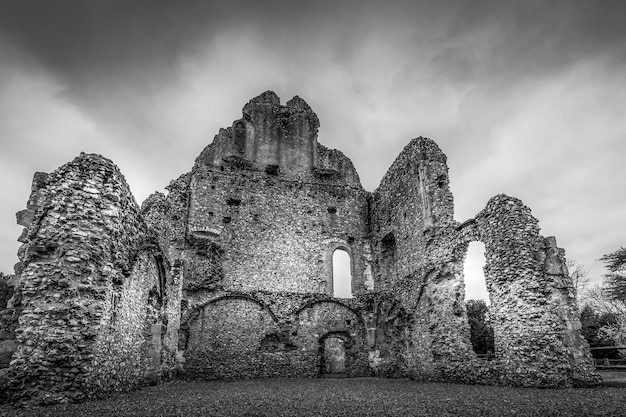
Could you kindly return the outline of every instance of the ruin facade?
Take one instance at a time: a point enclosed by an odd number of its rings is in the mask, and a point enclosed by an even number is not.
[[[242,118],[219,132],[197,158],[191,170],[169,183],[167,195],[155,192],[139,208],[117,166],[100,155],[83,154],[50,174],[36,173],[27,207],[16,216],[24,229],[11,295],[2,314],[2,336],[15,348],[0,375],[6,399],[42,403],[80,400],[176,376],[205,379],[277,377],[316,377],[324,375],[407,377],[414,379],[540,387],[594,386],[599,383],[586,342],[581,336],[575,292],[556,239],[540,235],[537,220],[519,199],[497,194],[477,216],[462,223],[454,220],[446,157],[434,141],[419,136],[404,148],[373,193],[363,189],[353,163],[340,152],[317,143],[319,120],[306,102],[297,96],[282,106],[275,93],[267,91],[244,105]],[[480,361],[472,350],[464,298],[463,265],[469,242],[482,241],[486,249],[485,275],[495,336],[494,360]],[[344,249],[350,257],[351,295],[338,297],[333,276],[333,252]]]

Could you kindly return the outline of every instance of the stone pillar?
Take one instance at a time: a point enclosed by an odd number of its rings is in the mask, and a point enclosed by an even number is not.
[[[165,332],[166,328],[162,323],[158,323],[151,326],[151,342],[148,351],[148,355],[151,361],[150,365],[146,371],[146,379],[152,383],[156,383],[160,381],[162,371],[161,362],[162,336]]]
[[[598,381],[596,372],[587,367],[580,368],[582,356],[572,354],[571,332],[579,333],[578,329],[568,328],[567,318],[560,311],[567,307],[562,298],[553,296],[560,291],[553,275],[558,270],[560,280],[567,279],[550,249],[550,238],[546,241],[539,233],[538,222],[520,200],[499,194],[491,199],[484,210],[476,218],[478,229],[486,248],[486,280],[491,302],[490,312],[494,329],[496,359],[501,365],[503,382],[514,385],[550,387],[577,385],[583,379],[585,385],[593,385]],[[574,376],[574,371],[588,375]]]

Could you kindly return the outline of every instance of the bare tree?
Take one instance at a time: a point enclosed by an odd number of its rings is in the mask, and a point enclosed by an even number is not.
[[[586,299],[587,297],[586,291],[588,287],[590,280],[589,273],[587,269],[583,265],[576,262],[576,260],[567,258],[566,261],[566,265],[569,272],[569,275],[572,280],[576,295],[579,305],[582,305],[582,301]]]
[[[586,301],[601,313],[614,315],[616,322],[603,326],[599,329],[600,337],[609,340],[613,340],[614,343],[623,345],[626,344],[626,301],[618,299],[611,296],[610,292],[605,285],[597,285],[590,288],[586,291]]]
[[[604,325],[598,329],[598,337],[607,340],[611,340],[616,344],[626,345],[626,248],[622,247],[621,248],[600,258],[604,262],[609,273],[603,275],[603,281],[602,285],[597,285],[585,291],[585,301],[601,313],[614,316],[615,320],[611,323]],[[571,270],[576,271],[576,266]]]

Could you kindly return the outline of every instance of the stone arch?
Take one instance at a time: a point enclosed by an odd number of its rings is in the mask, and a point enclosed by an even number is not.
[[[330,334],[342,334],[350,340],[349,346],[346,346],[345,373],[350,376],[365,376],[371,373],[368,361],[366,328],[363,320],[358,312],[344,304],[335,300],[322,300],[306,304],[295,313],[295,324],[292,330],[294,335],[293,340],[304,352],[317,358],[318,368],[321,372],[322,354],[321,344],[325,335]]]
[[[353,339],[348,332],[344,331],[331,331],[326,333],[319,338],[320,343],[322,342],[329,337],[335,337],[339,338],[343,340],[347,343],[352,343]]]
[[[227,299],[244,299],[252,302],[257,304],[271,316],[275,323],[279,321],[273,311],[264,303],[260,300],[248,294],[243,294],[234,293],[232,294],[221,295],[216,297],[197,305],[190,309],[185,312],[181,318],[181,323],[184,324],[189,322],[195,319],[201,312],[205,307],[211,304]]]
[[[329,304],[334,304],[340,307],[350,311],[363,326],[365,326],[365,323],[358,310],[352,307],[345,303],[335,299],[328,299],[324,300],[315,300],[304,304],[299,308],[295,311],[294,316],[298,316],[305,310],[313,307],[316,305],[328,303]]]
[[[333,255],[337,249],[347,252],[350,258],[351,291],[353,295],[355,291],[355,283],[356,261],[352,248],[348,243],[341,241],[331,241],[327,246],[323,256],[324,269],[327,277],[326,282],[325,293],[331,296],[334,296],[334,287],[333,264]]]
[[[195,313],[189,316],[186,324],[188,339],[184,347],[185,369],[192,375],[210,378],[243,375],[251,370],[251,363],[260,349],[262,340],[269,334],[279,333],[280,329],[274,316],[266,306],[252,297],[239,295],[224,295],[208,301],[195,309]]]
[[[178,351],[186,351],[189,340],[190,331],[189,327],[190,323],[197,319],[207,305],[227,299],[243,299],[258,304],[260,308],[266,311],[276,324],[278,323],[278,319],[272,310],[264,303],[260,300],[248,294],[231,293],[229,294],[221,295],[204,302],[184,311],[181,316],[179,329],[178,344]]]

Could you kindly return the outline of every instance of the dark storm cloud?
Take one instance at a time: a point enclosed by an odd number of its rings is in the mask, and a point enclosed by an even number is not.
[[[111,95],[121,94],[133,108],[142,105],[146,95],[177,83],[181,56],[194,55],[195,49],[210,42],[221,31],[233,28],[254,27],[268,49],[281,48],[300,57],[304,50],[320,47],[316,40],[332,37],[332,42],[321,46],[332,49],[331,55],[338,63],[350,60],[372,33],[392,32],[402,26],[415,41],[415,47],[405,43],[408,64],[429,57],[424,49],[435,44],[437,48],[430,64],[434,76],[445,76],[455,83],[475,80],[484,84],[484,88],[501,88],[499,84],[536,76],[545,71],[554,71],[586,56],[603,55],[621,65],[626,59],[626,25],[621,21],[626,8],[621,1],[535,1],[513,2],[498,1],[388,2],[329,2],[260,1],[242,2],[202,1],[118,1],[69,0],[43,1],[4,1],[0,15],[0,33],[38,60],[58,77],[66,86],[64,93],[71,99],[91,107],[93,111],[106,113]],[[396,48],[393,36],[384,47]]]
[[[3,32],[30,50],[54,69],[78,79],[85,76],[106,76],[108,71],[117,67],[132,69],[149,68],[169,74],[175,73],[177,56],[195,42],[230,26],[255,25],[264,33],[287,34],[290,39],[301,40],[322,29],[341,33],[345,39],[357,39],[370,30],[414,23],[414,30],[418,35],[422,25],[443,27],[447,40],[461,39],[475,31],[494,29],[499,38],[489,40],[494,51],[489,60],[495,73],[510,61],[523,68],[531,68],[533,64],[565,63],[582,54],[592,54],[613,51],[616,59],[623,60],[625,27],[622,20],[626,7],[622,1],[526,1],[522,2],[488,1],[423,2],[415,1],[366,2],[362,1],[334,2],[253,1],[249,2],[195,1],[118,1],[69,0],[45,1],[21,0],[3,2],[0,23]]]

